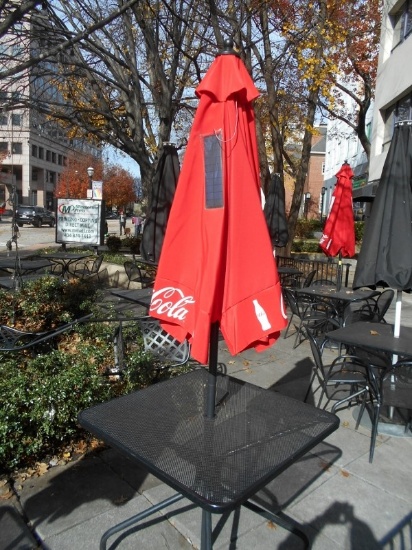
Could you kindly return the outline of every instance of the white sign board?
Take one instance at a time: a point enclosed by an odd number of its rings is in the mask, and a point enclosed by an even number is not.
[[[77,199],[66,199],[62,198],[57,200],[56,233],[56,243],[83,243],[97,246],[103,243],[103,219],[102,221],[103,202],[99,200]]]

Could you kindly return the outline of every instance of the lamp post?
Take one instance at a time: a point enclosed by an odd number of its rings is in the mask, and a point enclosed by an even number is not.
[[[304,195],[304,211],[305,219],[307,219],[308,215],[308,211],[309,203],[311,196],[310,192],[306,192]]]
[[[321,208],[320,217],[321,225],[323,222],[324,202],[324,200],[326,191],[326,187],[322,187],[321,190]]]
[[[89,179],[89,183],[88,187],[87,196],[88,198],[92,198],[92,180],[94,173],[94,169],[93,167],[89,167],[87,168],[87,172]]]

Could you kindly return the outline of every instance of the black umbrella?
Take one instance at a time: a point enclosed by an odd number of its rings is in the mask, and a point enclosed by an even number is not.
[[[170,211],[174,196],[180,171],[178,156],[176,146],[169,144],[165,144],[162,156],[159,161],[153,181],[151,201],[150,209],[145,221],[141,246],[141,255],[144,260],[158,262],[163,242]]]
[[[384,165],[380,182],[374,202],[370,219],[366,226],[363,241],[356,268],[353,285],[355,289],[364,286],[388,286],[398,291],[395,324],[395,336],[399,336],[401,307],[402,291],[412,289],[412,229],[411,225],[412,213],[412,122],[398,124],[395,128],[389,151]]]
[[[286,246],[289,237],[286,217],[285,204],[285,190],[279,174],[275,173],[271,177],[265,202],[264,211],[265,216],[269,231],[272,244],[273,247],[282,247]]]

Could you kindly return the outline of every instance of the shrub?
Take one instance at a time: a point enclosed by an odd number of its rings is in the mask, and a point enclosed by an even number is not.
[[[136,237],[132,236],[134,237],[126,237],[122,242],[122,246],[130,249],[131,253],[134,254],[138,254],[140,253],[140,249],[141,237]]]
[[[297,222],[295,236],[295,238],[302,239],[309,239],[313,238],[315,232],[322,231],[322,225],[320,220],[314,219],[306,219],[300,218]]]
[[[360,244],[361,243],[363,239],[365,222],[363,221],[358,221],[356,222],[355,223],[355,239],[356,243]]]
[[[77,325],[69,332],[62,333],[54,341],[55,350],[34,354],[32,350],[0,354],[0,469],[8,470],[43,460],[48,454],[58,452],[64,445],[77,438],[85,437],[77,422],[77,416],[80,411],[97,403],[148,385],[152,382],[155,375],[151,358],[142,351],[142,338],[136,325],[125,321],[124,328],[127,368],[123,377],[116,379],[104,375],[114,364],[113,334],[116,324],[112,322],[89,322]],[[14,293],[0,291],[0,315],[2,324],[17,325],[30,330],[40,330],[66,320],[70,320],[98,308],[95,301],[99,295],[93,288],[90,281],[75,281],[67,283],[55,278],[44,278],[27,285],[22,291]],[[96,311],[96,318],[102,318],[101,314]]]
[[[122,245],[122,242],[120,238],[114,235],[110,235],[106,240],[106,244],[110,252],[111,252],[115,253],[119,251]]]
[[[322,252],[322,251],[319,246],[319,241],[313,241],[295,240],[292,244],[292,252],[318,253]]]

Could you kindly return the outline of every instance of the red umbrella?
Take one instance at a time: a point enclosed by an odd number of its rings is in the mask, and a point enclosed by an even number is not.
[[[336,173],[337,182],[333,193],[328,216],[324,227],[322,236],[319,245],[326,255],[333,257],[339,255],[339,264],[341,257],[352,257],[355,253],[355,234],[353,210],[352,199],[352,183],[353,173],[349,164],[345,162],[337,174]],[[338,278],[338,287],[340,287],[341,272],[339,269]]]
[[[219,325],[230,351],[234,354],[251,347],[261,351],[273,343],[286,325],[286,316],[283,309],[281,289],[268,230],[261,205],[258,158],[252,101],[258,96],[258,92],[241,60],[232,51],[216,58],[196,91],[200,101],[193,124],[168,224],[155,282],[150,314],[160,319],[163,327],[179,340],[187,339],[192,343],[191,355],[203,364],[207,362],[212,325]]]

